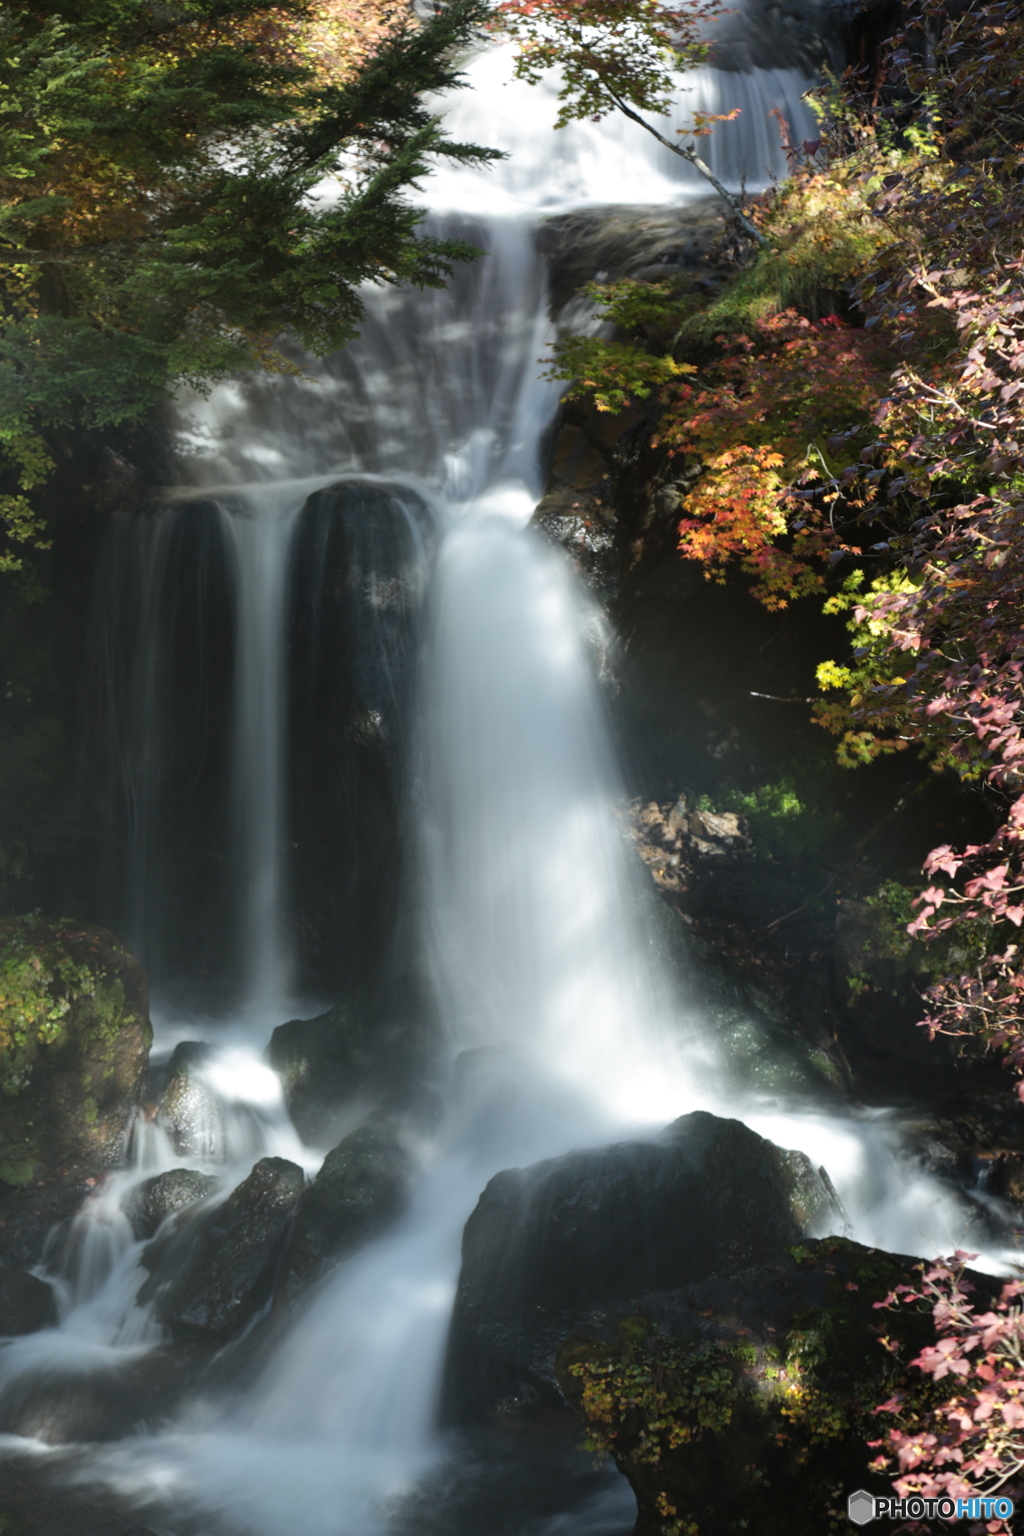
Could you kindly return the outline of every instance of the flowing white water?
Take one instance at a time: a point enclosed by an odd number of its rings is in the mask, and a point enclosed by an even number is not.
[[[237,561],[238,619],[235,752],[236,832],[242,890],[244,894],[242,971],[246,1006],[272,1018],[288,1011],[289,975],[282,912],[284,826],[282,821],[285,729],[284,670],[284,601],[288,546],[293,523],[306,497],[290,488],[269,487],[251,492],[227,522]]]
[[[248,1015],[218,1034],[198,1020],[172,1020],[164,1037],[219,1037],[220,1051],[201,1070],[222,1109],[203,1166],[219,1172],[219,1199],[268,1151],[317,1166],[286,1123],[277,1086],[256,1056],[285,1005],[289,969],[281,886],[284,557],[306,476],[404,474],[434,501],[443,538],[428,605],[419,701],[418,796],[423,944],[454,1061],[443,1128],[420,1151],[423,1175],[404,1222],[332,1273],[242,1404],[195,1403],[173,1430],[90,1453],[89,1474],[148,1507],[155,1526],[240,1536],[373,1536],[439,1453],[433,1422],[462,1227],[489,1175],[501,1168],[656,1127],[698,1105],[742,1116],[782,1145],[803,1147],[830,1170],[859,1238],[929,1254],[959,1241],[960,1208],[905,1158],[893,1122],[739,1101],[697,1018],[682,1017],[642,918],[614,811],[621,789],[591,663],[591,637],[601,622],[558,556],[523,527],[540,492],[541,437],[557,398],[536,365],[548,334],[544,273],[531,233],[540,212],[587,203],[661,201],[703,192],[673,158],[619,121],[551,135],[551,95],[507,84],[507,59],[491,54],[472,65],[474,87],[452,110],[455,135],[500,143],[512,153],[493,173],[444,171],[424,193],[450,212],[444,228],[472,226],[488,254],[443,293],[371,293],[361,341],[300,379],[238,385],[191,407],[191,477],[224,492],[239,592],[234,777],[244,868],[242,912]],[[80,1255],[59,1330],[5,1346],[0,1356],[0,1393],[45,1370],[115,1368],[156,1339],[152,1318],[136,1305],[139,1249],[119,1208],[129,1186],[155,1170],[182,1164],[156,1125],[139,1129],[134,1166],[110,1181],[81,1216]],[[785,169],[764,120],[774,104],[802,131],[797,80],[777,71],[725,76],[703,71],[686,105],[745,114],[713,141],[713,164],[732,183]],[[577,1528],[612,1532],[629,1524],[592,1506]]]

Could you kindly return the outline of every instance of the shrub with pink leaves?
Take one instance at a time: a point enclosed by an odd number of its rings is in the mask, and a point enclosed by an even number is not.
[[[972,1299],[976,1289],[966,1274],[966,1263],[975,1256],[959,1250],[949,1259],[918,1266],[919,1281],[899,1285],[876,1307],[893,1310],[910,1305],[929,1305],[935,1323],[936,1343],[925,1346],[910,1365],[926,1378],[925,1391],[900,1390],[874,1411],[890,1419],[881,1439],[869,1443],[878,1451],[872,1470],[892,1473],[898,1496],[972,1498],[1019,1494],[1024,1486],[1024,1314],[1019,1298],[1024,1292],[1024,1280],[1008,1281],[985,1311],[978,1311]],[[993,1536],[1009,1536],[1011,1528],[1003,1519],[992,1519],[973,1528]]]

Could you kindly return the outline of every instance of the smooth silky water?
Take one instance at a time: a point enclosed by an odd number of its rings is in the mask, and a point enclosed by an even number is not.
[[[462,1227],[492,1173],[577,1147],[648,1134],[696,1106],[739,1117],[780,1145],[804,1149],[829,1171],[860,1241],[931,1256],[963,1239],[964,1209],[908,1156],[895,1115],[839,1113],[813,1104],[764,1104],[734,1088],[705,1021],[673,994],[615,814],[624,795],[595,674],[606,622],[559,556],[525,527],[542,489],[541,442],[558,400],[538,365],[550,336],[545,273],[532,236],[542,215],[592,203],[678,204],[706,190],[689,168],[619,119],[552,134],[553,92],[510,83],[508,55],[498,49],[470,65],[471,87],[449,107],[454,136],[508,148],[510,158],[488,171],[442,169],[424,189],[435,230],[468,233],[487,253],[441,292],[370,291],[361,339],[298,377],[249,380],[182,403],[182,490],[123,540],[107,569],[105,602],[142,592],[132,623],[109,631],[112,731],[128,826],[129,939],[151,963],[165,915],[158,783],[173,734],[160,712],[161,662],[175,618],[173,551],[194,525],[209,542],[210,590],[234,604],[234,649],[222,752],[233,811],[222,839],[237,936],[238,1000],[228,1018],[156,1008],[157,1055],[186,1037],[214,1044],[199,1072],[215,1106],[193,1158],[177,1156],[158,1120],[138,1122],[127,1164],[96,1192],[76,1221],[69,1278],[56,1279],[60,1326],[0,1348],[0,1395],[32,1382],[119,1369],[160,1343],[163,1331],[136,1298],[144,1273],[122,1202],[136,1182],[181,1165],[216,1172],[221,1201],[263,1155],[285,1156],[314,1174],[327,1147],[302,1146],[261,1055],[274,1025],[317,1006],[294,997],[285,870],[285,566],[299,511],[310,492],[346,479],[405,487],[428,505],[440,543],[433,566],[423,544],[423,611],[408,792],[417,845],[410,875],[422,949],[448,1046],[436,1086],[444,1113],[416,1144],[421,1178],[402,1222],[331,1272],[244,1395],[208,1391],[168,1429],[81,1452],[16,1442],[80,1481],[103,1483],[161,1532],[219,1536],[373,1536],[421,1529],[448,1536],[445,1517],[409,1516],[417,1495],[459,1450],[434,1429]],[[692,75],[679,112],[744,110],[711,140],[712,165],[727,182],[755,187],[786,169],[768,109],[778,106],[799,135],[811,131],[794,71]],[[633,1525],[633,1496],[614,1472],[581,1476],[578,1464],[559,1503],[518,1520],[497,1505],[449,1530],[464,1536],[623,1536]]]

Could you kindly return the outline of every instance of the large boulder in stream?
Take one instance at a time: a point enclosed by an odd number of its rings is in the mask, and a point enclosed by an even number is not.
[[[0,1234],[0,1254],[17,1264],[29,1265],[39,1260],[49,1227],[75,1213],[89,1187],[122,1159],[133,1115],[142,1099],[151,1036],[146,977],[140,962],[108,931],[90,925],[25,918],[0,923]]]
[[[401,1211],[407,1200],[413,1160],[394,1133],[383,1127],[367,1125],[348,1135],[326,1158],[314,1182],[301,1199],[282,1267],[279,1295],[286,1297],[316,1278],[330,1266],[383,1230]]]
[[[142,1261],[151,1274],[139,1291],[139,1303],[152,1302],[155,1315],[177,1338],[228,1338],[238,1333],[270,1298],[280,1255],[305,1186],[304,1170],[285,1159],[270,1157],[259,1160],[247,1178],[219,1205],[154,1240],[144,1251]]]
[[[563,1404],[553,1361],[560,1342],[598,1311],[630,1307],[648,1293],[670,1290],[714,1276],[787,1261],[787,1252],[810,1224],[828,1225],[832,1194],[803,1154],[780,1150],[740,1122],[697,1111],[674,1122],[659,1139],[579,1151],[523,1169],[504,1170],[489,1182],[465,1228],[460,1275],[446,1362],[442,1414],[447,1423],[482,1423],[504,1414],[528,1414],[546,1404]]]

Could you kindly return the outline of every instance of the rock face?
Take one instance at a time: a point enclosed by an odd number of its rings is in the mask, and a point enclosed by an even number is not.
[[[202,1081],[201,1068],[211,1053],[211,1047],[203,1042],[182,1041],[175,1048],[167,1065],[167,1081],[159,1101],[159,1119],[168,1131],[176,1154],[183,1157],[215,1157],[223,1153],[224,1131],[220,1110],[216,1100]]]
[[[145,1250],[142,1261],[152,1273],[139,1292],[140,1303],[153,1301],[156,1316],[178,1337],[229,1337],[237,1333],[270,1297],[281,1251],[304,1189],[305,1177],[302,1169],[282,1158],[263,1158],[223,1204]]]
[[[135,1187],[122,1208],[132,1224],[135,1237],[139,1240],[147,1240],[153,1237],[166,1218],[204,1199],[217,1186],[218,1178],[193,1170],[175,1169],[147,1180]]]
[[[4,1265],[0,1270],[0,1337],[22,1335],[57,1325],[57,1313],[53,1292],[50,1286],[27,1272]]]
[[[326,1158],[312,1186],[302,1196],[282,1267],[281,1294],[286,1295],[319,1276],[326,1268],[374,1236],[401,1212],[406,1200],[412,1166],[410,1156],[390,1130],[367,1125],[350,1134]]]
[[[835,1237],[802,1243],[772,1265],[708,1279],[647,1297],[632,1314],[594,1313],[593,1326],[566,1341],[556,1356],[557,1379],[599,1448],[608,1450],[633,1487],[639,1507],[634,1536],[662,1536],[672,1530],[750,1531],[762,1536],[817,1536],[845,1525],[847,1494],[857,1488],[891,1495],[891,1485],[866,1470],[871,1456],[866,1443],[880,1432],[872,1409],[900,1387],[900,1370],[934,1334],[929,1310],[876,1313],[872,1305],[908,1276],[914,1261]],[[999,1282],[973,1275],[982,1297],[998,1289]],[[899,1343],[898,1359],[881,1346],[883,1332]],[[906,1526],[882,1520],[877,1528],[883,1532]]]
[[[267,1054],[269,1064],[281,1079],[284,1100],[294,1123],[304,1141],[323,1145],[336,1138],[339,1127],[339,1107],[372,1092],[375,1066],[367,1025],[357,1010],[342,1004],[310,1020],[292,1020],[274,1029]]]
[[[673,1123],[658,1141],[629,1143],[573,1153],[524,1170],[505,1170],[490,1181],[465,1229],[461,1272],[449,1343],[442,1413],[448,1423],[486,1422],[498,1413],[525,1412],[560,1399],[552,1361],[559,1342],[598,1309],[628,1306],[647,1293],[671,1290],[707,1277],[785,1261],[788,1247],[797,1241],[812,1204],[816,1175],[801,1154],[783,1152],[738,1122],[697,1111]],[[817,1197],[822,1209],[829,1198],[822,1186]]]
[[[101,1177],[123,1155],[127,1131],[142,1094],[151,1035],[145,974],[138,960],[108,931],[86,925],[19,919],[0,925],[0,1212],[0,1250],[16,1263],[29,1264],[38,1260],[49,1226],[77,1209],[89,1181]]]
[[[112,1442],[144,1429],[151,1432],[177,1412],[216,1353],[217,1343],[211,1338],[175,1342],[93,1372],[64,1368],[55,1352],[43,1368],[16,1374],[6,1382],[0,1400],[0,1433],[35,1439],[50,1445]]]
[[[44,1488],[27,1472],[4,1460],[0,1468],[0,1528],[6,1536],[154,1536],[149,1528],[111,1509],[85,1503],[73,1502]]]

